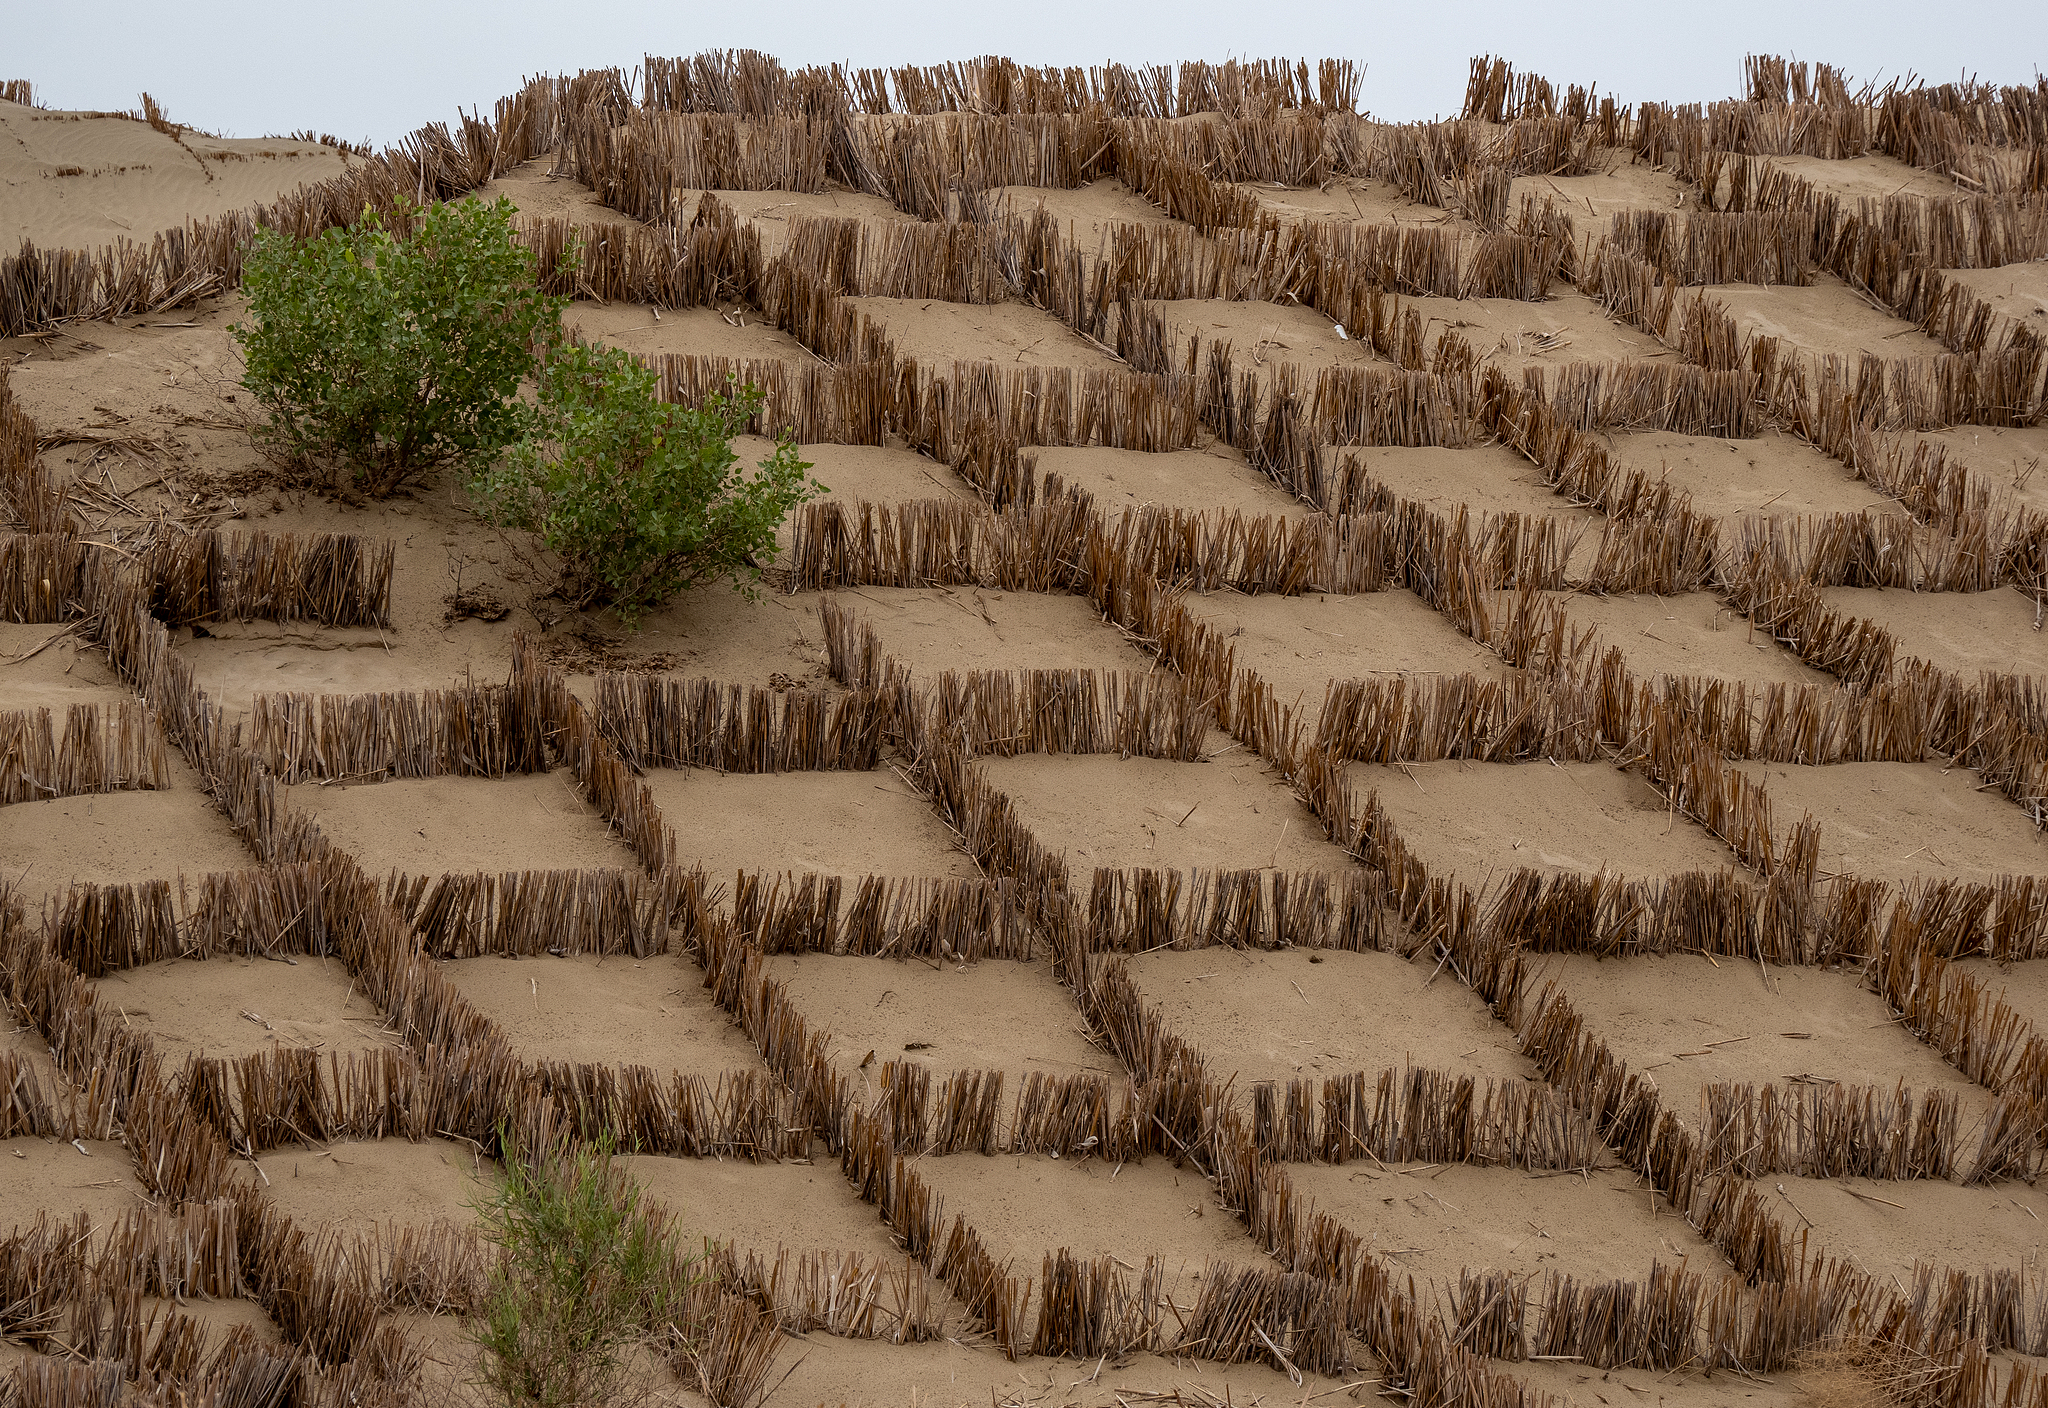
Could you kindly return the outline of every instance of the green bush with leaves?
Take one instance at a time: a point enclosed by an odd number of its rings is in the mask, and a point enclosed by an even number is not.
[[[792,509],[823,491],[786,435],[750,475],[741,471],[731,442],[759,413],[764,399],[755,388],[738,386],[693,408],[659,401],[654,373],[635,357],[615,349],[571,345],[549,359],[541,373],[536,433],[471,480],[482,516],[497,527],[533,533],[561,563],[560,595],[577,610],[609,605],[628,625],[690,587],[727,577],[744,591],[760,579],[759,563],[774,553],[776,530]]]
[[[247,358],[244,384],[271,416],[260,434],[274,455],[326,474],[335,488],[381,497],[444,466],[473,471],[529,432],[533,411],[517,394],[543,351],[559,340],[562,300],[540,292],[533,255],[513,235],[511,202],[470,200],[399,208],[391,230],[369,209],[356,224],[303,240],[272,230],[260,231],[245,258],[242,279],[250,320],[233,328]]]
[[[483,1237],[496,1249],[483,1304],[470,1329],[480,1349],[480,1385],[493,1401],[521,1408],[571,1408],[630,1400],[629,1354],[634,1346],[670,1340],[690,1322],[689,1292],[699,1278],[674,1226],[646,1214],[639,1186],[614,1167],[611,1141],[574,1146],[538,1163],[524,1159],[508,1136],[504,1141],[505,1180],[497,1197],[477,1207]]]

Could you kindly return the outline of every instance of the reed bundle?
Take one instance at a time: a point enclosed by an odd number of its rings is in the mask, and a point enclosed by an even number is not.
[[[1105,754],[1193,761],[1201,758],[1209,704],[1201,690],[1169,674],[1073,670],[1029,670],[1013,672],[942,672],[928,689],[912,693],[906,734],[920,753],[936,744],[969,756],[1013,756],[1030,753]]]
[[[130,790],[159,790],[170,785],[164,742],[154,713],[142,704],[71,704],[60,733],[49,709],[0,712],[0,805],[70,796]]]
[[[1133,67],[1117,64],[1085,69],[1024,66],[1004,57],[992,56],[925,67],[861,70],[849,77],[864,112],[932,114],[956,112],[999,115],[1075,112],[1099,104],[1117,117],[1174,118],[1215,112],[1229,117],[1269,116],[1279,110],[1308,109],[1348,112],[1355,108],[1359,72],[1350,60],[1321,60],[1312,82],[1307,61],[1232,59],[1217,65],[1199,61]]]
[[[886,328],[785,257],[768,264],[760,286],[760,305],[770,321],[825,361],[845,365],[895,361],[894,343],[887,335]]]
[[[668,898],[660,884],[639,873],[620,870],[530,870],[518,872],[405,876],[394,872],[384,883],[384,901],[412,927],[426,953],[443,961],[491,954],[531,957],[543,954],[630,954],[639,959],[668,951]]]
[[[913,445],[978,480],[965,464],[984,450],[977,442],[992,439],[1013,445],[1100,445],[1151,452],[1181,449],[1194,443],[1201,425],[1197,386],[1192,380],[1109,368],[1007,368],[988,362],[956,362],[941,376],[907,359],[898,366],[894,417],[899,432]]]
[[[697,407],[710,397],[729,395],[733,380],[757,388],[763,395],[763,408],[742,427],[746,432],[772,437],[787,433],[803,444],[823,443],[877,445],[885,443],[885,425],[893,410],[892,381],[887,364],[871,363],[834,367],[809,362],[799,366],[783,360],[665,353],[654,366],[659,378],[658,394],[664,401]]]
[[[597,735],[612,745],[632,769],[708,767],[727,773],[753,774],[776,772],[842,770],[864,771],[875,767],[893,703],[884,693],[860,692],[833,699],[818,691],[787,691],[647,674],[606,672],[596,677],[591,714]]]
[[[793,109],[813,117],[826,117],[845,112],[847,97],[846,75],[837,67],[807,67],[792,73],[776,57],[752,50],[713,50],[686,57],[670,58],[648,54],[639,70],[642,106],[650,110],[683,113],[728,113],[759,121],[787,115]],[[630,101],[621,93],[619,101]]]
[[[87,549],[72,536],[60,532],[0,534],[0,621],[47,623],[64,621],[76,610]]]
[[[603,203],[635,219],[654,225],[681,225],[683,208],[701,190],[780,190],[817,193],[825,188],[830,126],[806,117],[775,117],[752,120],[728,113],[687,113],[635,110],[616,123],[603,113],[587,107],[568,114],[558,166],[595,192]]]
[[[998,1348],[1012,1360],[1031,1349],[1031,1340],[1025,1329],[1025,1310],[1030,1298],[1030,1279],[1011,1276],[1009,1262],[998,1263],[985,1247],[978,1233],[967,1225],[964,1218],[956,1217],[944,1246],[934,1260],[934,1271],[957,1295],[971,1316],[987,1325]]]
[[[788,873],[740,872],[735,880],[731,904],[733,930],[741,940],[765,953],[812,953],[974,962],[989,959],[1029,961],[1035,944],[1016,885],[1008,881],[861,876],[856,884],[843,877]]]
[[[159,537],[145,568],[155,585],[151,608],[170,626],[197,621],[308,620],[329,626],[389,626],[390,585],[395,549],[391,543],[347,534],[230,534],[211,532]]]
[[[1191,949],[1215,946],[1262,949],[1296,947],[1366,952],[1385,951],[1391,943],[1384,927],[1382,877],[1369,874],[1251,870],[1095,870],[1087,903],[1086,943],[1090,952],[1146,953],[1162,948]]]
[[[1959,1102],[1954,1092],[1928,1091],[1916,1102],[1912,1090],[1830,1084],[1780,1090],[1779,1086],[1713,1083],[1702,1089],[1701,1152],[1715,1170],[1730,1170],[1751,1178],[1782,1172],[1818,1178],[1950,1179],[1958,1172]]]
[[[280,782],[290,786],[312,779],[359,781],[447,776],[493,777],[546,770],[546,753],[540,723],[525,706],[521,695],[509,686],[470,684],[450,689],[351,695],[294,693],[257,695],[252,700],[248,726],[249,748]]]
[[[1233,1267],[1226,1263],[1209,1263],[1203,1272],[1203,1289],[1176,1345],[1184,1354],[1199,1348],[1202,1357],[1227,1363],[1264,1361],[1286,1372],[1304,1371],[1330,1375],[1342,1373],[1348,1363],[1344,1318],[1334,1287],[1321,1277],[1269,1267]]]
[[[1002,300],[1008,287],[994,249],[1001,236],[995,228],[977,224],[888,221],[874,224],[856,218],[796,216],[790,220],[788,257],[837,294],[987,305]]]
[[[683,1072],[660,1073],[638,1064],[601,1065],[543,1062],[532,1070],[532,1083],[520,1096],[527,1101],[552,1100],[564,1133],[589,1141],[610,1134],[623,1150],[672,1157],[738,1159],[755,1162],[807,1157],[811,1147],[813,1111],[795,1091],[768,1071],[750,1068],[724,1072],[714,1078]]]
[[[1342,1164],[1367,1157],[1385,1163],[1474,1163],[1530,1170],[1583,1170],[1598,1167],[1606,1151],[1585,1115],[1548,1086],[1486,1079],[1412,1067],[1324,1078],[1318,1091],[1313,1081],[1290,1081],[1284,1105],[1290,1117],[1285,1123],[1262,1114],[1256,1098],[1252,1131],[1261,1149],[1276,1159],[1302,1158]]]
[[[1043,591],[1067,589],[1076,584],[1077,559],[1086,544],[1090,507],[1087,497],[1070,493],[1054,500],[993,512],[953,498],[889,504],[836,500],[808,503],[798,510],[791,527],[791,572],[798,591],[862,585],[908,587],[980,584],[1004,590]]]
[[[757,300],[764,264],[758,228],[737,218],[726,204],[706,192],[693,219],[683,225],[654,227],[620,222],[580,225],[559,217],[521,218],[515,225],[516,239],[534,253],[539,286],[552,295],[687,308]],[[567,260],[573,243],[579,256],[573,268]]]
[[[725,1289],[772,1315],[783,1331],[799,1334],[818,1329],[842,1338],[878,1340],[890,1344],[925,1343],[942,1337],[941,1315],[934,1309],[924,1267],[907,1257],[900,1264],[857,1252],[797,1251],[778,1246],[772,1260],[750,1250],[742,1263],[729,1246],[711,1247],[712,1274]]]

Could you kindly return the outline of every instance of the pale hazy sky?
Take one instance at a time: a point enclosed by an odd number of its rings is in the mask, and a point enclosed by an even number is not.
[[[5,0],[0,12],[0,78],[29,78],[51,107],[129,109],[147,88],[173,119],[230,136],[256,136],[306,127],[384,143],[423,123],[510,93],[527,74],[636,63],[645,52],[675,55],[731,46],[768,50],[792,65],[837,61],[878,67],[1003,53],[1025,63],[1087,64],[1237,57],[1349,57],[1365,65],[1363,104],[1377,116],[1405,121],[1457,110],[1470,56],[1489,51],[1562,84],[1593,81],[1624,100],[1699,101],[1736,95],[1745,52],[1772,52],[1838,64],[1857,81],[1911,71],[1935,82],[1972,74],[1988,82],[2029,83],[2048,58],[2048,4],[2038,0],[1937,4],[1714,0],[1703,3],[1384,3],[1184,3],[1048,0],[1002,6],[958,0],[905,3],[569,3],[361,0],[352,5],[81,0],[58,4]]]

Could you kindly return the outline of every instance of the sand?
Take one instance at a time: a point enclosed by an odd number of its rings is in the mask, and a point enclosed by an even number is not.
[[[1113,355],[1042,310],[1020,302],[974,305],[910,299],[855,297],[844,302],[886,329],[898,356],[941,367],[955,360],[987,360],[1004,370],[1019,367],[1070,367],[1078,370],[1122,365]]]
[[[1101,616],[1086,597],[963,587],[920,589],[871,587],[845,590],[838,599],[876,629],[884,652],[910,669],[917,680],[928,683],[941,673],[997,670],[1074,669],[1148,673],[1154,661]]]
[[[1718,1254],[1639,1179],[1621,1168],[1547,1175],[1479,1165],[1379,1165],[1363,1161],[1339,1165],[1301,1165],[1291,1170],[1297,1194],[1360,1236],[1400,1274],[1414,1276],[1427,1304],[1430,1291],[1455,1293],[1460,1269],[1493,1269],[1535,1279],[1529,1298],[1540,1301],[1544,1275],[1552,1271],[1586,1281],[1647,1278],[1653,1259],[1669,1267],[1687,1259],[1693,1269],[1711,1274],[1724,1264]]]
[[[1896,503],[1876,494],[1836,460],[1803,441],[1774,431],[1753,439],[1735,440],[1660,432],[1636,432],[1610,436],[1610,452],[1615,462],[1689,493],[1694,510],[1723,518],[1778,517],[1871,510],[1898,512]]]
[[[1217,1203],[1209,1181],[1191,1167],[1176,1168],[1163,1157],[1119,1165],[1098,1159],[1003,1155],[992,1158],[968,1154],[922,1159],[918,1171],[951,1212],[967,1217],[996,1261],[1011,1261],[1014,1274],[1038,1279],[1044,1253],[1064,1248],[1083,1258],[1112,1255],[1140,1270],[1148,1257],[1158,1257],[1164,1274],[1164,1296],[1186,1313],[1200,1296],[1203,1273],[1208,1264],[1254,1265],[1266,1260],[1239,1221]],[[1035,1317],[1035,1289],[1027,1324]]]
[[[1010,798],[1021,821],[1045,848],[1064,856],[1076,883],[1085,887],[1089,870],[1106,868],[1229,869],[1274,865],[1284,870],[1347,871],[1354,862],[1324,839],[1315,818],[1278,777],[1239,749],[1195,764],[1145,758],[1033,755],[987,760],[979,764],[990,783]]]
[[[2025,811],[1996,793],[1982,790],[1976,774],[1931,763],[1850,763],[1821,767],[1738,763],[1737,767],[1764,781],[1780,831],[1807,813],[1821,825],[1819,869],[1825,874],[1841,873],[1903,885],[1917,879],[1954,878],[1980,883],[2002,875],[2038,872],[2048,861],[2048,840],[2034,828]]]
[[[881,875],[974,878],[979,872],[929,805],[890,770],[724,775],[704,769],[651,769],[645,780],[676,839],[679,864],[703,866],[713,877],[728,880],[737,871],[799,872],[846,876]]]
[[[635,1155],[620,1157],[615,1164],[639,1184],[648,1203],[665,1205],[688,1235],[729,1242],[742,1258],[751,1250],[771,1262],[780,1246],[795,1252],[851,1252],[896,1263],[903,1255],[876,1209],[860,1201],[833,1162],[748,1163],[742,1161]]]
[[[2044,613],[2039,603],[2016,588],[2002,588],[1983,593],[1942,593],[1862,588],[1828,588],[1823,594],[1831,607],[1877,623],[1897,637],[1899,657],[1916,657],[1973,681],[1979,672],[2048,676],[2048,635],[2037,626]]]
[[[1064,237],[1079,246],[1090,265],[1120,225],[1172,225],[1176,223],[1160,207],[1136,193],[1114,177],[1106,177],[1069,190],[1010,186],[994,188],[987,193],[991,201],[1006,202],[1010,215],[1024,217],[1042,209],[1060,223]]]
[[[1538,983],[1555,976],[1590,1030],[1631,1068],[1657,1082],[1664,1107],[1690,1122],[1701,1118],[1700,1089],[1714,1082],[1778,1084],[1782,1094],[1803,1097],[1806,1079],[1876,1086],[1887,1092],[1902,1083],[1919,1093],[1937,1089],[1959,1095],[1966,1129],[1989,1103],[1990,1097],[1891,1019],[1886,1003],[1851,970],[1772,967],[1767,978],[1756,964],[1688,955],[1601,960],[1574,955],[1545,959]]]
[[[1547,197],[1573,216],[1575,237],[1582,246],[1589,240],[1595,247],[1606,234],[1616,213],[1633,209],[1682,210],[1697,208],[1698,191],[1666,170],[1639,162],[1631,152],[1615,151],[1615,163],[1602,173],[1578,176],[1522,175],[1511,181],[1509,210],[1519,213],[1524,200],[1533,197],[1539,206]]]
[[[1246,462],[1244,454],[1218,442],[1204,447],[1155,454],[1109,447],[1046,447],[1029,450],[1042,483],[1056,478],[1066,486],[1089,492],[1099,511],[1110,514],[1151,505],[1166,509],[1300,517],[1311,511]]]
[[[672,354],[762,359],[796,364],[815,363],[814,355],[792,337],[774,327],[760,310],[741,305],[658,310],[641,304],[577,302],[564,312],[564,325],[592,341],[620,348],[650,359]]]
[[[808,476],[826,487],[820,497],[838,500],[895,503],[932,499],[977,500],[974,490],[954,471],[925,455],[897,445],[877,446],[807,443],[800,446],[800,458],[811,464]],[[747,435],[734,438],[733,447],[742,468],[750,471],[775,451],[775,441],[759,436]]]
[[[239,1164],[241,1175],[263,1188],[266,1199],[308,1233],[323,1228],[348,1234],[370,1234],[392,1223],[423,1229],[439,1221],[466,1227],[474,1222],[476,1204],[495,1195],[497,1164],[481,1158],[469,1144],[434,1137],[416,1142],[389,1138],[373,1141],[347,1141],[313,1147],[287,1145],[260,1155],[261,1177]]]
[[[1971,1268],[1977,1273],[2026,1267],[2029,1277],[2036,1275],[2048,1236],[2048,1192],[2012,1181],[1989,1187],[1965,1187],[1939,1181],[1883,1182],[1856,1178],[1833,1181],[1786,1177],[1782,1181],[1785,1193],[1774,1198],[1774,1212],[1790,1228],[1807,1228],[1812,1245],[1845,1259],[1885,1281],[1911,1288],[1916,1261],[1942,1268]],[[1778,1180],[1773,1179],[1758,1191],[1773,1194]]]
[[[1336,178],[1319,187],[1289,187],[1260,183],[1243,183],[1240,188],[1253,194],[1263,211],[1286,223],[1314,221],[1344,224],[1439,224],[1453,219],[1444,209],[1417,203],[1391,182],[1370,178]]]
[[[1824,190],[1836,193],[1851,201],[1865,197],[1880,200],[1896,195],[1917,195],[1931,198],[1954,197],[1962,187],[1932,171],[1908,165],[1894,157],[1880,153],[1839,160],[1793,155],[1771,155],[1768,162]]]
[[[0,1238],[16,1228],[31,1227],[41,1212],[56,1220],[67,1219],[82,1211],[89,1215],[95,1228],[103,1232],[127,1212],[149,1201],[125,1149],[118,1142],[80,1141],[85,1152],[71,1142],[28,1136],[0,1140]]]
[[[1206,367],[1210,348],[1219,343],[1232,344],[1234,373],[1250,370],[1258,375],[1263,394],[1277,368],[1285,363],[1297,367],[1303,387],[1311,388],[1322,369],[1339,366],[1386,365],[1360,337],[1340,338],[1331,319],[1310,307],[1272,302],[1213,300],[1166,300],[1152,304],[1165,319],[1173,365],[1184,366],[1191,343],[1200,345],[1200,364]]]
[[[1983,982],[1994,999],[2004,1002],[2037,1028],[2048,1029],[2048,962],[2037,960],[2001,963],[1975,957],[1956,960],[1959,965]]]
[[[1803,353],[1864,353],[1889,359],[1941,354],[1948,349],[1916,327],[1882,310],[1836,277],[1822,273],[1808,286],[1717,285],[1700,290],[1700,295],[1720,302],[1745,337],[1772,336]]]
[[[1131,959],[1130,972],[1146,1002],[1158,1008],[1170,1028],[1205,1052],[1211,1079],[1235,1078],[1240,1091],[1258,1082],[1324,1078],[1412,1066],[1516,1080],[1529,1078],[1534,1067],[1520,1054],[1511,1031],[1493,1018],[1477,995],[1444,974],[1431,981],[1434,960],[1412,963],[1389,953],[1211,950],[1148,953]]]
[[[526,958],[488,956],[445,962],[439,970],[474,1007],[498,1026],[522,1061],[648,1066],[665,1080],[673,1072],[698,1076],[715,1086],[723,1072],[758,1068],[759,1052],[703,988],[701,971],[679,952],[637,960],[624,955]]]
[[[221,139],[187,129],[174,136],[129,116],[31,108],[0,101],[0,247],[12,252],[24,238],[44,247],[88,248],[125,238],[146,244],[156,232],[276,199],[302,185],[331,179],[343,173],[347,162],[335,148],[281,138]]]
[[[172,1068],[194,1055],[235,1059],[280,1049],[312,1049],[324,1056],[403,1045],[339,960],[301,957],[290,962],[220,956],[206,961],[168,960],[107,975],[94,983],[101,1004],[114,1004],[130,1025],[146,1032]]]
[[[33,913],[47,896],[61,897],[72,883],[110,884],[189,877],[248,868],[256,863],[202,790],[190,765],[173,749],[168,751],[171,786],[165,790],[116,792],[16,803],[0,808],[0,856],[20,898]]]
[[[1455,331],[1470,344],[1484,366],[1497,366],[1517,384],[1526,368],[1554,366],[1576,361],[1627,360],[1675,356],[1653,338],[1614,320],[1594,301],[1562,284],[1554,285],[1551,298],[1538,302],[1493,298],[1462,300],[1438,297],[1403,299],[1402,309],[1415,309],[1425,321],[1424,343],[1432,348],[1445,331]]]
[[[1603,595],[1567,592],[1546,594],[1560,605],[1569,623],[1568,635],[1591,628],[1598,634],[1595,652],[1620,647],[1629,669],[1644,680],[1665,675],[1804,684],[1833,689],[1835,678],[1804,664],[1793,653],[1730,609],[1714,593],[1696,592],[1673,597]]]
[[[1056,1078],[1089,1072],[1121,1079],[1122,1066],[1091,1037],[1070,993],[1052,978],[1049,961],[988,960],[968,965],[935,965],[901,959],[812,955],[770,957],[766,972],[782,984],[813,1030],[831,1033],[831,1058],[845,1069],[859,1069],[872,1056],[865,1079],[877,1077],[882,1062],[925,1064],[939,1080],[956,1070],[995,1069],[1006,1074],[1004,1110],[1011,1109],[1025,1079],[1035,1070]]]
[[[632,852],[576,794],[570,773],[562,771],[499,778],[449,777],[398,780],[372,784],[302,785],[287,789],[288,806],[314,816],[326,838],[348,851],[373,876],[396,870],[416,874],[468,871],[611,868],[632,864]]]
[[[66,625],[0,622],[0,712],[49,709],[59,728],[70,705],[81,704],[105,706],[134,702],[140,697],[121,680],[102,651],[85,643]]]
[[[553,159],[545,157],[524,162],[478,188],[476,197],[490,202],[501,198],[511,200],[521,216],[531,219],[561,218],[581,227],[596,224],[631,226],[641,223],[605,205],[589,187],[570,177],[550,175]]]
[[[641,620],[638,631],[628,633],[611,617],[570,618],[541,643],[542,653],[568,672],[572,688],[588,694],[590,670],[628,667],[754,686],[831,688],[817,594],[790,595],[759,589],[751,599],[722,582],[692,589]]]
[[[1524,868],[1548,874],[1612,872],[1632,877],[1654,878],[1733,864],[1732,853],[1706,831],[1672,814],[1666,801],[1638,776],[1604,763],[1549,763],[1477,764],[1448,761],[1395,767],[1352,765],[1347,774],[1361,800],[1374,789],[1407,849],[1436,877],[1455,874],[1468,886]]]
[[[1395,590],[1351,595],[1307,594],[1295,597],[1218,592],[1190,596],[1187,603],[1195,615],[1226,632],[1238,667],[1252,670],[1273,687],[1277,699],[1319,715],[1328,687],[1335,682],[1394,674],[1417,675],[1473,673],[1495,675],[1504,671],[1498,657],[1466,636],[1408,590]]]

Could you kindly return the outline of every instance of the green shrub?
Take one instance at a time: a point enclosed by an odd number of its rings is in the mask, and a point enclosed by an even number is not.
[[[628,625],[689,587],[726,577],[744,591],[760,577],[759,562],[773,555],[776,530],[791,510],[822,491],[786,436],[750,476],[740,472],[731,441],[762,408],[761,393],[747,386],[693,408],[658,401],[655,374],[628,352],[574,345],[550,359],[540,374],[539,421],[534,434],[471,480],[483,518],[497,526],[532,533],[561,561],[560,595],[574,608],[611,606]]]
[[[516,395],[541,350],[558,340],[563,302],[539,291],[532,253],[514,240],[511,203],[469,200],[400,209],[393,234],[373,211],[348,228],[331,228],[309,240],[261,230],[243,263],[250,322],[233,328],[247,359],[244,384],[271,415],[261,434],[275,456],[324,472],[336,487],[381,497],[444,466],[471,469],[488,461],[527,432],[532,412]]]
[[[480,1385],[494,1401],[523,1408],[574,1408],[626,1399],[627,1353],[635,1344],[671,1336],[689,1317],[688,1294],[696,1276],[676,1230],[645,1215],[639,1186],[614,1168],[611,1140],[575,1147],[539,1164],[525,1161],[506,1138],[504,1185],[496,1198],[478,1208],[482,1235],[496,1250],[483,1307],[470,1328],[481,1350]]]

